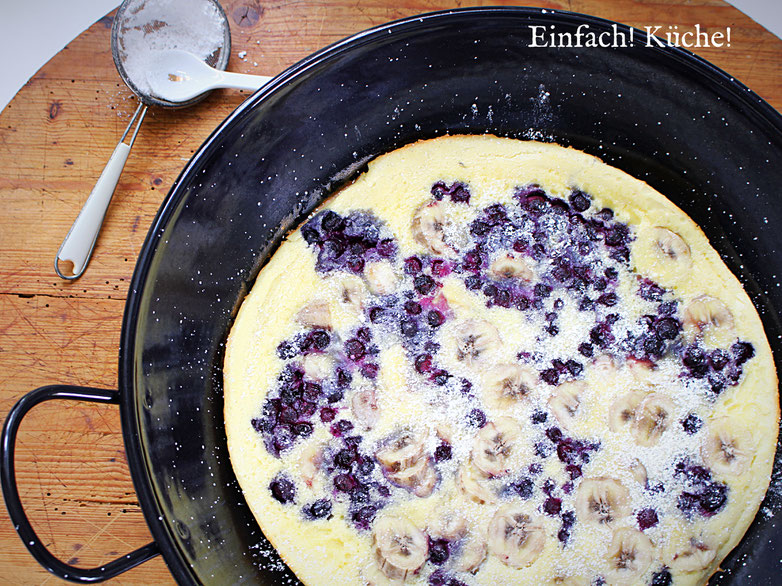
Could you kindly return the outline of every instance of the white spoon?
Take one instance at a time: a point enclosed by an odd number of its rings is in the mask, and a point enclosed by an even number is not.
[[[271,77],[225,72],[211,67],[192,53],[177,49],[157,52],[153,57],[145,74],[153,96],[174,102],[186,101],[212,89],[225,88],[257,90],[269,81]]]

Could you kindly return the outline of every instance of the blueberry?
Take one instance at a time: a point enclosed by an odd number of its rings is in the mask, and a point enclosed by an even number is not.
[[[298,414],[294,408],[289,406],[283,406],[280,411],[279,420],[285,423],[290,424],[295,423],[298,419]]]
[[[486,423],[486,415],[482,410],[475,408],[470,411],[467,416],[467,422],[470,426],[475,427],[482,428]]]
[[[693,435],[699,431],[703,424],[703,421],[693,413],[689,413],[681,422],[682,426],[685,432],[690,435]]]
[[[432,356],[429,354],[419,354],[415,359],[415,367],[416,371],[422,374],[431,370],[432,364]]]
[[[452,459],[452,449],[450,445],[446,443],[443,443],[436,448],[434,452],[434,457],[436,462],[446,461]]]
[[[438,181],[432,185],[430,192],[434,199],[440,201],[445,197],[443,196],[449,192],[447,185],[442,181]]]
[[[355,456],[352,450],[347,449],[343,449],[335,454],[334,459],[334,465],[340,468],[349,469],[352,465],[355,459]]]
[[[550,385],[557,385],[559,381],[559,371],[555,368],[552,368],[544,370],[540,373],[540,378]]]
[[[286,478],[278,476],[271,481],[269,487],[273,497],[279,502],[283,504],[287,504],[294,501],[296,492],[294,483],[290,480]]]
[[[251,419],[251,424],[254,430],[260,433],[269,432],[273,429],[276,422],[273,418],[267,418],[255,418]]]
[[[320,418],[322,422],[326,423],[330,422],[334,420],[336,414],[336,410],[330,407],[323,407],[320,411]]]
[[[559,498],[553,497],[549,497],[544,501],[543,506],[543,511],[547,514],[551,516],[555,516],[559,514],[561,510],[562,500]]]
[[[422,306],[414,300],[409,300],[404,303],[404,308],[407,313],[411,315],[417,315],[421,314],[422,310]]]
[[[285,360],[295,357],[298,353],[298,349],[289,341],[283,341],[278,345],[277,349],[277,353],[280,359]]]
[[[311,519],[331,518],[332,505],[331,501],[327,499],[320,499],[303,508],[303,512],[306,518]]]
[[[345,473],[336,475],[333,482],[336,489],[343,492],[350,492],[354,490],[358,485],[357,479],[350,474],[346,474]]]
[[[491,227],[487,223],[480,220],[476,220],[471,223],[470,227],[470,231],[474,236],[479,237],[486,235],[490,231]]]
[[[329,210],[323,214],[321,222],[321,228],[326,232],[337,232],[343,230],[345,226],[345,222],[343,218],[333,211]]]
[[[696,378],[703,378],[707,373],[709,368],[704,351],[695,345],[686,349],[682,358],[682,363],[689,369],[692,376]]]
[[[608,292],[610,293],[605,293],[599,296],[597,300],[596,299],[597,303],[601,304],[608,307],[612,307],[618,303],[618,295],[614,292]]]
[[[543,329],[549,334],[549,335],[553,337],[559,334],[559,327],[553,324]]]
[[[332,434],[336,436],[340,436],[344,434],[349,433],[354,427],[352,422],[345,420],[340,420],[331,426],[331,430]]]
[[[535,451],[535,454],[539,457],[544,459],[549,457],[554,450],[550,443],[542,442],[537,442],[534,447]]]
[[[557,443],[562,440],[563,436],[562,431],[557,427],[549,427],[545,432],[545,434],[550,441],[554,443]]]
[[[672,340],[678,335],[680,327],[678,320],[670,317],[666,317],[658,320],[654,327],[658,336],[664,340]]]
[[[753,357],[755,353],[754,346],[748,342],[737,342],[730,348],[733,354],[737,365],[741,365]]]
[[[539,283],[534,286],[534,292],[537,297],[541,298],[545,298],[549,297],[552,291],[552,287],[543,283]]]
[[[372,472],[374,470],[375,464],[374,460],[367,456],[362,456],[359,463],[357,468],[357,472],[362,476],[369,476]]]
[[[548,417],[547,413],[541,410],[537,410],[532,413],[531,417],[531,421],[536,424],[542,423],[546,421]]]
[[[415,336],[418,332],[418,324],[416,320],[411,318],[402,319],[400,324],[401,328],[401,331],[404,336],[410,338]]]
[[[332,404],[341,401],[344,397],[344,391],[337,389],[328,395],[327,398],[328,403]]]
[[[352,514],[352,520],[357,526],[363,529],[368,529],[375,516],[377,511],[377,507],[370,505],[366,505]]]
[[[415,277],[414,282],[414,286],[416,290],[422,295],[427,295],[433,291],[436,285],[435,281],[429,275],[422,274]]]
[[[568,464],[565,468],[571,480],[575,480],[583,475],[582,468],[579,464]]]
[[[357,361],[364,357],[366,353],[366,345],[356,338],[353,338],[348,340],[345,344],[345,353],[348,358],[352,360]]]
[[[450,376],[445,370],[435,370],[432,375],[432,379],[435,384],[439,386],[444,386],[447,382]]]
[[[292,430],[295,435],[302,437],[307,437],[312,434],[313,430],[313,425],[307,422],[301,422],[293,425]]]
[[[511,483],[508,487],[508,489],[523,499],[529,499],[533,495],[534,489],[534,482],[529,478],[521,478],[521,479]]]
[[[712,351],[709,357],[709,362],[713,369],[717,371],[721,370],[726,366],[729,361],[729,357],[722,349],[716,349]]]
[[[494,299],[494,303],[501,307],[509,308],[511,303],[511,295],[508,291],[503,289],[499,289],[496,294]]]
[[[363,258],[357,257],[359,258],[354,258],[348,261],[348,268],[354,273],[361,273],[364,268],[365,262]]]
[[[566,368],[571,375],[575,377],[579,375],[583,370],[583,365],[580,363],[570,358],[565,364]]]
[[[672,574],[665,568],[657,572],[652,575],[652,579],[649,586],[669,586],[673,583]]]
[[[605,238],[605,243],[610,246],[619,246],[626,243],[629,233],[628,227],[622,224],[618,224],[613,226],[606,231]]]
[[[708,485],[704,492],[699,495],[700,505],[703,511],[707,514],[713,514],[721,510],[724,506],[727,500],[727,485],[720,483],[713,483]]]
[[[404,259],[404,272],[410,275],[414,275],[420,273],[423,267],[423,265],[420,259],[414,256]]]
[[[429,547],[429,561],[436,565],[440,565],[447,561],[450,555],[448,544],[447,540],[440,539],[436,540],[431,540]]]
[[[652,334],[648,334],[643,337],[643,348],[645,353],[650,356],[660,356],[664,353],[665,347],[664,342],[657,336]]]
[[[470,275],[465,280],[465,286],[470,290],[475,290],[480,289],[482,284],[480,276],[474,275]]]
[[[692,514],[699,502],[699,495],[688,492],[682,492],[677,499],[677,507],[688,517]]]
[[[377,376],[379,371],[379,365],[372,363],[366,363],[361,366],[361,372],[364,377],[368,379],[374,380]]]
[[[452,202],[457,203],[465,203],[469,204],[470,198],[470,193],[466,186],[460,183],[456,183],[451,186],[450,193],[450,197]]]
[[[659,521],[657,513],[654,509],[650,508],[640,510],[637,514],[636,517],[640,530],[643,531],[657,525]]]
[[[580,191],[575,191],[570,195],[569,200],[571,206],[575,211],[580,213],[586,211],[591,205],[591,201],[587,195]]]
[[[343,389],[349,386],[352,380],[352,375],[346,370],[341,368],[337,370],[337,386]]]
[[[581,343],[578,348],[579,353],[588,358],[590,358],[593,356],[594,352],[592,344],[588,343]]]
[[[312,245],[318,243],[320,240],[320,236],[318,230],[309,223],[302,227],[301,232],[303,237],[307,243],[307,244]]]
[[[443,324],[445,320],[445,318],[441,312],[437,310],[430,310],[427,315],[427,322],[431,327],[436,328]]]
[[[498,292],[498,288],[494,284],[490,284],[485,287],[484,286],[483,292],[486,296],[490,297],[494,297],[497,293]]]

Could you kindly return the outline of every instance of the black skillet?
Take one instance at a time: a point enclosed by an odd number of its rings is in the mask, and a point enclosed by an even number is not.
[[[179,177],[157,215],[138,260],[125,311],[119,358],[119,392],[49,386],[26,395],[9,415],[3,435],[2,482],[9,513],[31,553],[53,573],[76,581],[96,581],[119,573],[161,551],[174,577],[181,583],[288,583],[297,581],[265,540],[243,499],[229,464],[222,416],[221,368],[224,340],[242,298],[282,237],[338,186],[353,177],[368,159],[410,142],[449,133],[484,133],[551,140],[587,151],[651,184],[685,210],[705,231],[714,247],[744,284],[760,312],[778,362],[782,354],[779,320],[782,230],[782,117],[750,90],[705,61],[679,49],[641,46],[619,49],[530,48],[530,25],[554,26],[563,33],[587,23],[593,31],[610,30],[611,22],[588,16],[523,8],[478,8],[436,13],[384,25],[342,41],[290,68],[239,107],[206,141]],[[80,571],[54,559],[35,536],[21,508],[13,471],[13,443],[22,416],[35,402],[58,397],[119,403],[129,465],[139,499],[155,542],[102,568]],[[772,489],[749,532],[712,583],[774,583],[782,571],[782,534],[775,527],[780,474],[777,466]]]

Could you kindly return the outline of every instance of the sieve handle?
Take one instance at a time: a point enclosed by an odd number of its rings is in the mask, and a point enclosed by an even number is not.
[[[271,77],[247,74],[242,74],[231,72],[220,71],[214,83],[210,89],[227,88],[256,91],[272,79]]]
[[[54,264],[57,275],[66,280],[76,280],[85,270],[94,247],[108,207],[133,144],[146,112],[147,107],[140,103],[115,149],[88,198],[59,248]],[[72,275],[67,275],[62,272],[59,265],[60,261],[69,261],[73,264]],[[138,123],[128,145],[123,141],[138,118]]]

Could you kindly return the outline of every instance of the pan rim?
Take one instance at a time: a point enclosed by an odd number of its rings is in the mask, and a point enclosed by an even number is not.
[[[189,177],[200,171],[202,162],[209,158],[218,145],[220,137],[260,103],[312,69],[376,39],[397,32],[408,32],[437,23],[444,24],[470,19],[503,15],[546,23],[585,24],[604,29],[616,24],[623,30],[630,30],[630,26],[603,18],[574,12],[526,7],[469,7],[426,13],[400,19],[359,32],[325,47],[284,70],[265,86],[244,101],[215,128],[196,151],[175,180],[151,224],[141,249],[129,286],[122,324],[119,349],[118,387],[120,391],[120,415],[126,454],[132,480],[147,524],[174,578],[181,583],[198,583],[196,575],[177,546],[175,534],[153,490],[152,471],[147,462],[147,453],[140,431],[142,423],[137,403],[136,371],[137,324],[148,275],[152,267],[157,248],[172,217],[187,193],[182,187]],[[782,143],[782,115],[760,96],[728,73],[686,49],[673,46],[636,48],[684,68],[737,99],[747,107],[747,115],[759,117]]]

